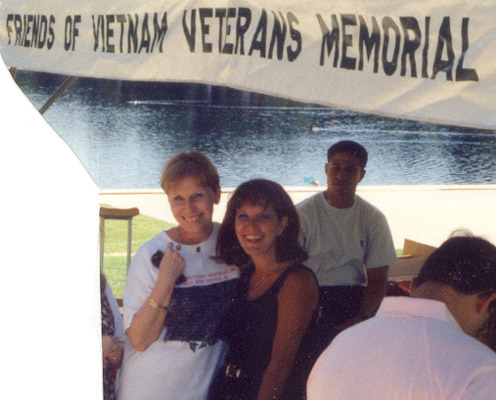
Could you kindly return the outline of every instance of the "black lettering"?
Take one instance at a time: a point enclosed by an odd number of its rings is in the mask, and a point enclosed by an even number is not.
[[[207,18],[212,18],[213,14],[213,10],[210,8],[199,8],[200,21],[202,38],[202,51],[205,53],[212,53],[212,43],[208,42],[206,38],[210,31],[210,25],[206,21]]]
[[[342,44],[342,55],[340,67],[345,69],[349,69],[354,70],[356,67],[356,58],[348,57],[347,54],[347,48],[353,46],[353,36],[346,33],[346,26],[357,26],[356,20],[356,16],[352,14],[341,14],[342,30],[342,35],[343,39]]]
[[[293,50],[291,46],[287,45],[288,61],[293,62],[299,55],[302,49],[302,38],[301,34],[293,25],[300,23],[296,17],[292,12],[288,12],[287,17],[289,25],[290,37],[296,43],[296,48]]]
[[[381,35],[380,31],[379,26],[375,17],[372,17],[372,32],[369,36],[369,31],[364,18],[361,16],[359,16],[360,27],[359,34],[359,62],[358,69],[363,71],[364,63],[363,50],[365,46],[367,60],[369,61],[373,50],[374,52],[374,61],[373,72],[376,73],[378,72],[378,63]]]
[[[238,11],[238,17],[236,27],[236,43],[234,52],[236,54],[245,55],[244,46],[244,36],[248,29],[251,23],[251,19],[252,17],[250,8],[241,7]]]
[[[433,68],[433,73],[430,79],[435,79],[439,71],[445,72],[447,80],[451,81],[453,80],[452,73],[453,64],[455,56],[453,51],[452,36],[450,25],[450,17],[444,17],[440,28],[435,58]],[[447,60],[442,59],[443,51],[445,44],[448,58]]]
[[[428,56],[429,44],[430,22],[430,17],[427,16],[425,19],[425,42],[422,55],[422,77],[424,78],[428,78],[428,69],[427,71],[428,63]]]
[[[389,76],[393,74],[396,71],[399,52],[400,40],[400,31],[397,25],[391,17],[384,17],[382,21],[382,25],[384,33],[384,38],[382,56],[382,60],[384,72]],[[389,32],[391,29],[394,31],[395,37],[395,42],[392,59],[388,62],[387,56],[389,44]]]
[[[252,55],[255,50],[260,51],[260,57],[265,58],[266,56],[266,49],[267,27],[267,14],[265,9],[263,8],[261,16],[255,31],[248,55]]]
[[[467,69],[463,67],[463,63],[465,55],[469,47],[468,28],[469,22],[469,18],[462,18],[462,51],[456,70],[456,81],[479,81],[478,75],[475,69]]]
[[[184,11],[183,16],[182,24],[184,33],[190,49],[190,53],[195,51],[195,45],[196,23],[196,9],[191,10],[190,24],[191,28],[189,30],[186,22],[186,18],[187,10]]]
[[[32,34],[31,47],[37,47],[38,43],[39,34],[40,16],[41,15],[35,15],[33,19]]]
[[[420,27],[417,20],[412,17],[400,17],[400,22],[403,30],[404,38],[404,43],[403,50],[401,58],[401,68],[400,75],[405,77],[406,71],[406,59],[408,55],[411,71],[411,77],[417,77],[416,62],[415,57],[415,53],[420,46],[421,42],[421,36]],[[411,39],[410,38],[409,32],[413,32],[415,38]]]
[[[7,35],[7,45],[21,46],[28,48],[44,48],[46,43],[49,51],[54,43],[55,37],[55,33],[53,25],[55,24],[55,18],[52,14],[48,17],[42,14],[7,14],[5,22],[5,26]],[[65,19],[69,19],[69,27],[72,27],[68,32],[66,40],[70,41],[74,34],[74,26],[71,15]]]
[[[154,15],[154,35],[151,47],[151,51],[153,52],[156,43],[159,43],[159,52],[163,52],[163,42],[168,28],[167,19],[167,14],[168,13],[164,12],[159,26],[158,21],[158,15],[156,12]]]
[[[6,44],[10,45],[11,43],[11,35],[10,35],[13,31],[9,23],[10,21],[11,23],[14,19],[14,15],[12,14],[8,14],[7,17],[6,22],[6,26],[8,37],[8,43]]]
[[[94,35],[94,51],[95,53],[98,48],[99,44],[99,38],[101,33],[103,37],[103,33],[100,28],[102,25],[102,16],[98,15],[97,19],[95,24],[95,15],[92,15],[93,37]],[[102,40],[102,52],[103,50],[103,38]]]
[[[28,16],[24,14],[23,17],[23,28],[22,35],[21,44],[23,47],[26,39],[27,17]]]
[[[151,36],[148,25],[148,13],[145,13],[143,19],[141,36],[141,40],[140,47],[138,53],[141,53],[142,49],[146,47],[146,52],[149,53],[150,49]]]
[[[334,56],[333,66],[336,67],[338,62],[339,54],[339,49],[338,45],[339,39],[339,27],[335,13],[331,15],[332,23],[332,31],[329,30],[322,17],[320,14],[316,15],[323,35],[322,40],[320,59],[320,66],[324,65],[325,57],[325,50],[327,50],[327,56],[329,57],[333,49],[335,49]]]
[[[40,49],[44,47],[47,37],[48,20],[46,16],[42,15],[40,19],[39,35],[37,43],[37,47]]]
[[[268,58],[272,60],[273,50],[277,43],[277,59],[282,61],[284,52],[284,44],[287,31],[286,23],[283,16],[281,12],[279,12],[280,20],[275,11],[271,11],[274,17],[274,22],[269,49]]]
[[[139,25],[139,17],[136,13],[135,16],[135,20],[133,21],[132,17],[129,13],[128,16],[128,20],[129,24],[128,33],[128,53],[136,53],[138,50],[138,33],[137,33]],[[131,46],[132,44],[132,48],[131,50]]]
[[[72,17],[70,16],[66,16],[65,22],[64,37],[64,48],[67,52],[69,50],[71,46],[72,34]]]
[[[76,25],[81,23],[81,15],[75,15],[74,17],[73,34],[72,47],[72,51],[74,51],[75,47],[76,39],[79,35],[79,30]]]
[[[106,15],[105,35],[106,37],[106,52],[111,53],[115,53],[115,45],[110,43],[111,37],[112,39],[114,35],[114,31],[111,26],[115,21],[115,16],[112,14],[108,14],[110,15]]]
[[[228,41],[228,37],[230,36],[231,32],[231,26],[229,23],[229,19],[236,17],[236,8],[228,8],[227,10],[226,23],[225,22],[226,27],[226,31],[224,40],[224,44],[221,51],[224,54],[233,54],[234,48],[234,44],[229,42]]]
[[[220,54],[222,51],[223,29],[224,19],[226,16],[227,12],[226,8],[217,8],[215,11],[215,17],[219,19],[219,25],[218,46],[218,50]]]
[[[15,28],[16,36],[15,44],[16,46],[21,44],[22,36],[22,19],[20,15],[18,14],[15,15],[14,24]]]
[[[33,15],[28,15],[27,18],[26,28],[26,32],[24,44],[24,47],[31,47],[31,42],[29,39],[29,34],[30,34],[33,21]]]
[[[53,26],[56,22],[55,16],[51,15],[50,16],[48,28],[48,35],[49,37],[47,39],[47,48],[50,50],[53,46],[55,39],[55,33],[53,27]]]
[[[117,22],[120,24],[120,30],[119,47],[120,53],[123,53],[123,45],[124,25],[126,21],[127,21],[126,16],[127,15],[121,14],[117,14],[116,17]]]

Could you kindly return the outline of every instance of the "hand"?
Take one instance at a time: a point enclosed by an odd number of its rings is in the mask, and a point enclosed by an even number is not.
[[[119,368],[122,362],[123,354],[123,342],[119,342],[113,336],[109,335],[102,335],[102,346],[103,364],[104,368],[109,368],[113,369],[115,368]]]
[[[157,283],[162,282],[171,284],[175,284],[178,279],[181,275],[185,267],[185,262],[180,253],[181,246],[177,245],[176,249],[174,249],[174,244],[170,241],[167,246],[166,253],[162,258],[159,265],[159,273]]]

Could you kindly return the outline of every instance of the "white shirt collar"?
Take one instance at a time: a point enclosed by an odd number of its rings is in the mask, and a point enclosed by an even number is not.
[[[460,326],[443,302],[427,299],[400,296],[398,297],[385,297],[376,315],[385,314],[391,314],[406,315],[420,318],[435,319],[445,322],[461,330]]]

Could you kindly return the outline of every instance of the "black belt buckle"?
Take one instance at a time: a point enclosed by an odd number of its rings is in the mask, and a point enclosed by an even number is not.
[[[225,376],[226,376],[232,379],[236,379],[240,378],[241,374],[241,369],[232,364],[228,364],[226,367],[225,372]]]

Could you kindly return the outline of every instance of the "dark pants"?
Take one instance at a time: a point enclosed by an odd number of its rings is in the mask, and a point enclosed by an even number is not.
[[[321,316],[319,324],[319,339],[321,351],[323,351],[331,342],[338,332],[333,328],[358,314],[362,301],[365,287],[361,286],[325,286],[320,288],[320,292]]]

